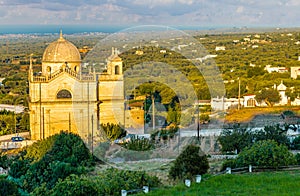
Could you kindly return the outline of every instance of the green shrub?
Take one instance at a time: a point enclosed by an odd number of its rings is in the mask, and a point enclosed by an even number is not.
[[[179,129],[177,125],[171,124],[167,129],[163,129],[157,130],[152,133],[151,134],[151,139],[154,140],[157,135],[158,139],[160,139],[165,140],[169,138],[173,138],[178,131]]]
[[[115,140],[126,136],[126,130],[124,129],[119,125],[115,124],[108,123],[106,124],[101,124],[101,130],[106,134],[107,138],[111,140],[112,141],[114,141]]]
[[[26,173],[30,166],[30,161],[26,159],[22,160],[24,159],[16,159],[14,160],[13,160],[10,166],[10,168],[8,174],[14,178],[19,178]]]
[[[244,149],[245,147],[250,146],[252,145],[253,135],[250,131],[245,128],[243,128],[238,125],[234,125],[233,129],[224,129],[221,134],[218,138],[218,141],[221,145],[222,146],[221,151],[225,153],[226,152],[232,152],[236,150],[237,150],[238,153]]]
[[[286,146],[289,148],[291,144],[289,139],[286,134],[286,130],[285,129],[280,127],[278,123],[276,126],[265,126],[263,130],[256,131],[254,134],[254,139],[255,141],[268,140],[273,140],[278,143],[276,144],[281,144]]]
[[[85,177],[79,177],[75,175],[71,175],[64,180],[59,180],[57,184],[55,186],[51,191],[49,191],[48,195],[53,196],[59,195],[70,196],[74,196],[79,195],[77,196],[84,195],[99,195],[98,190],[100,187],[90,179],[89,179]]]
[[[9,160],[7,155],[3,155],[1,151],[0,153],[0,167],[5,168],[3,169],[7,169],[8,168],[10,164],[10,160]]]
[[[208,160],[206,155],[201,151],[199,146],[192,145],[188,145],[175,160],[173,165],[170,169],[169,173],[169,177],[173,179],[177,179],[175,178],[181,179],[195,175],[200,174],[204,174],[208,172],[209,166]]]
[[[0,179],[0,195],[3,196],[16,196],[20,195],[18,191],[18,188],[16,184],[15,183],[5,179]]]
[[[278,145],[275,141],[271,140],[266,140],[262,141],[259,141],[255,143],[252,147],[248,148],[241,152],[238,156],[233,162],[229,161],[225,162],[224,164],[228,164],[229,167],[231,163],[233,167],[242,167],[250,165],[257,166],[261,166],[277,168],[280,166],[283,166],[292,165],[296,163],[296,159],[295,158],[291,152],[289,152],[287,147],[283,145]],[[226,165],[223,166],[224,169]]]
[[[42,149],[43,153],[46,152],[41,158],[31,164],[29,168],[24,175],[21,176],[22,183],[22,187],[29,193],[39,186],[44,183],[49,190],[53,188],[59,179],[64,179],[70,175],[75,174],[79,175],[87,172],[86,166],[89,167],[93,165],[94,161],[91,154],[79,136],[72,133],[65,133],[63,132],[58,135],[49,138],[50,142],[46,139],[40,144],[41,146],[44,141],[47,145],[49,143],[53,143],[51,147],[51,144],[48,149]]]
[[[291,145],[293,150],[300,150],[300,136],[298,136],[293,140],[292,145]]]
[[[295,156],[296,161],[299,166],[300,164],[300,153],[297,153]]]
[[[37,161],[41,159],[52,147],[54,143],[58,136],[58,134],[51,136],[43,140],[38,141],[27,147],[26,150],[25,158],[30,159],[34,159],[32,160]]]
[[[247,147],[251,147],[255,142],[265,140],[273,140],[279,144],[282,144],[288,147],[290,147],[291,146],[290,141],[287,136],[286,134],[286,130],[278,125],[274,126],[265,126],[264,129],[255,131],[255,132],[250,129],[246,128],[241,128],[239,124],[235,124],[232,128],[226,129],[223,130],[221,134],[218,138],[218,142],[220,143],[222,147],[221,150],[223,153],[228,152],[232,152],[236,150],[237,150],[238,153],[242,151]]]
[[[148,151],[154,149],[154,145],[152,141],[146,138],[131,138],[129,141],[124,143],[123,146],[125,148],[129,150],[138,151]]]
[[[98,195],[120,195],[120,191],[123,189],[126,190],[139,189],[143,187],[144,186],[148,186],[151,188],[160,186],[161,184],[159,180],[156,176],[151,176],[146,173],[147,172],[141,171],[136,171],[120,170],[112,168],[106,170],[99,174],[99,176],[93,178],[93,181],[98,185],[99,189]]]

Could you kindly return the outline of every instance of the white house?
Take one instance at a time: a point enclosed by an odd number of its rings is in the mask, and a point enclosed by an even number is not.
[[[269,73],[276,72],[280,73],[284,73],[288,71],[288,69],[284,67],[271,67],[271,65],[266,65],[264,69],[265,70]]]
[[[211,101],[211,106],[213,110],[227,110],[231,108],[238,108],[239,102],[241,105],[244,101],[243,98],[240,98],[240,100],[237,98],[230,98],[220,97],[222,98],[216,97],[218,98],[212,98]]]
[[[226,50],[226,47],[224,46],[216,46],[215,50],[217,51],[224,50],[222,51]]]
[[[291,78],[296,79],[297,79],[297,78],[300,74],[300,67],[291,67]]]

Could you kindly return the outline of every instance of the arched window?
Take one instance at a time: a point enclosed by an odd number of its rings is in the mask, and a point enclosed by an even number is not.
[[[117,64],[115,67],[115,74],[118,75],[120,74],[119,66]]]
[[[69,91],[65,89],[61,90],[57,93],[57,99],[65,99],[72,98],[72,96],[70,92],[71,91]]]
[[[51,72],[51,67],[49,65],[47,68],[47,72],[51,73],[49,72]]]
[[[80,71],[78,70],[78,66],[75,66],[74,69],[75,73],[76,72]]]

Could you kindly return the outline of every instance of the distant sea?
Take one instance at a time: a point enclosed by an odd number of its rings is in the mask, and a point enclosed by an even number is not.
[[[127,25],[119,26],[113,25],[115,26],[105,25],[26,25],[20,24],[22,25],[0,25],[0,35],[7,34],[36,34],[43,35],[52,34],[56,34],[60,32],[61,28],[64,34],[74,34],[91,33],[95,32],[104,33],[113,33],[124,30],[128,28],[137,27],[134,25],[131,26]],[[248,26],[237,27],[231,26],[217,26],[219,25],[211,26],[190,26],[178,25],[176,26],[169,26],[169,27],[180,30],[188,30],[205,31],[222,32],[231,31],[229,32],[253,31],[253,29],[256,31],[266,31],[272,29],[282,29],[272,26]],[[163,25],[159,27],[160,26],[152,25],[154,26],[149,25],[149,31],[152,27],[158,30],[161,28],[168,27]],[[300,29],[296,27],[292,28]],[[290,28],[289,26],[285,28]]]
[[[42,34],[40,35],[46,34],[50,34],[59,33],[60,29],[62,29],[63,33],[66,34],[93,33],[92,32],[112,33],[120,31],[135,26],[119,26],[99,25],[0,25],[0,35],[7,34]],[[189,26],[173,26],[172,28],[183,30],[207,30],[217,28],[224,28],[222,27],[209,27]]]
[[[126,27],[118,26],[107,26],[87,25],[0,25],[0,34],[50,34],[59,33],[61,28],[64,34],[68,34],[87,33],[94,32],[113,33],[121,30],[125,28]]]

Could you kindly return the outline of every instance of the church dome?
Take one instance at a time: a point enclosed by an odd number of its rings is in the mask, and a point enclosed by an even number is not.
[[[81,62],[81,57],[79,51],[75,45],[68,41],[64,39],[61,31],[60,36],[60,38],[56,41],[52,42],[45,50],[43,55],[42,62],[49,63],[66,63],[64,62],[71,63],[76,63]]]

